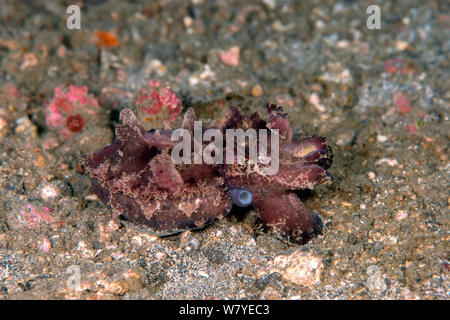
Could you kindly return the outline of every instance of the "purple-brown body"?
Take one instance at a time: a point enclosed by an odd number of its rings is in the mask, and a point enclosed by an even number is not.
[[[169,129],[147,132],[129,109],[122,110],[120,117],[121,123],[116,129],[117,140],[98,152],[87,155],[83,158],[82,163],[92,182],[93,190],[101,200],[111,207],[116,215],[124,215],[130,220],[148,225],[159,235],[167,235],[189,229],[201,228],[228,215],[234,203],[240,206],[253,205],[263,224],[291,239],[303,239],[319,230],[319,220],[308,210],[293,190],[311,189],[318,184],[331,181],[331,177],[326,170],[332,165],[332,151],[324,137],[315,136],[294,141],[292,130],[281,107],[274,105],[268,105],[269,117],[267,121],[260,119],[257,112],[249,116],[242,115],[236,107],[232,107],[220,128],[224,134],[226,129],[257,129],[279,130],[279,171],[273,175],[265,175],[256,170],[251,170],[251,164],[175,164],[171,157],[171,149],[180,142],[170,140],[173,130]],[[182,127],[192,132],[194,126],[195,116],[193,109],[189,109],[184,116]]]

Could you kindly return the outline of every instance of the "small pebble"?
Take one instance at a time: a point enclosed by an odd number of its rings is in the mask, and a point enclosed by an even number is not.
[[[282,297],[279,291],[279,290],[276,289],[270,286],[267,286],[261,294],[260,299],[274,300],[280,300]]]
[[[241,270],[241,273],[248,276],[253,275],[254,272],[253,271],[252,267],[248,265],[244,265]]]
[[[315,93],[314,93],[309,96],[309,101],[318,111],[322,112],[324,112],[326,111],[326,107],[322,104],[321,104],[319,96]]]
[[[187,230],[187,231],[182,232],[180,236],[180,239],[182,243],[187,243],[190,239],[192,234],[191,231]]]
[[[382,142],[386,142],[388,138],[386,137],[388,136],[381,135],[377,135],[377,141]]]
[[[374,164],[378,165],[385,164],[385,163],[389,165],[390,166],[396,166],[398,165],[398,161],[395,159],[393,159],[383,158],[379,160]]]
[[[113,220],[108,221],[107,230],[110,234],[111,233],[119,229],[120,226]]]
[[[187,16],[183,18],[183,21],[186,28],[187,26],[187,28],[191,26],[193,23],[193,19],[191,17]]]
[[[395,43],[396,49],[399,51],[403,51],[409,48],[410,48],[409,43],[405,41],[401,40],[397,40]]]
[[[24,56],[24,60],[20,67],[20,70],[23,71],[28,68],[31,67],[36,66],[38,63],[39,62],[35,54],[36,53],[26,53]]]
[[[366,284],[369,290],[374,291],[381,291],[385,289],[386,289],[386,284],[384,283],[382,274],[381,270],[378,266],[374,265],[372,265],[367,268],[366,274],[367,272],[368,278]]]
[[[230,48],[229,49],[229,50],[222,52],[220,55],[221,61],[230,66],[238,66],[239,64],[240,49],[238,46],[234,46]]]
[[[263,0],[262,2],[269,8],[267,9],[274,10],[276,7],[276,1],[274,0]]]
[[[38,135],[37,128],[31,121],[28,117],[23,117],[16,120],[16,124],[15,133],[18,134],[31,138],[36,138]]]
[[[318,80],[324,83],[337,83],[345,85],[352,85],[354,81],[349,69],[347,69],[342,65],[339,63],[330,63],[327,65],[327,69],[325,73],[319,76]]]
[[[198,275],[202,277],[208,278],[209,276],[209,274],[202,270],[198,270]]]
[[[195,250],[199,248],[200,247],[200,243],[199,240],[198,240],[194,238],[190,240],[188,244],[191,248]]]
[[[58,196],[60,193],[58,189],[51,185],[47,185],[43,187],[40,192],[40,195],[43,200],[49,200],[54,198]]]
[[[94,201],[98,200],[98,196],[95,194],[90,194],[86,196],[85,195],[85,200],[90,201]]]
[[[408,217],[408,212],[405,210],[401,210],[397,212],[396,216],[396,220],[399,221],[403,220]]]
[[[165,253],[161,252],[157,252],[155,255],[155,257],[157,260],[158,261],[162,259],[165,255]]]
[[[137,246],[141,246],[143,243],[143,238],[137,235],[132,237],[132,241],[133,245]]]
[[[52,246],[50,240],[47,238],[45,237],[41,239],[38,244],[40,250],[47,252],[49,252]]]
[[[263,90],[261,86],[258,84],[253,87],[251,92],[254,97],[259,97],[263,94]]]
[[[352,130],[347,128],[343,128],[337,132],[336,135],[336,144],[340,146],[343,146],[350,145],[353,140],[355,136],[355,132]]]
[[[0,119],[0,138],[2,138],[6,136],[8,132],[7,121],[5,119],[1,118]]]

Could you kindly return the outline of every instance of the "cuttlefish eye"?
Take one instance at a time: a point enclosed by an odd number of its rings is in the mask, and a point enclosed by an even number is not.
[[[243,188],[232,188],[230,192],[232,200],[234,204],[240,207],[246,207],[252,204],[252,201],[253,195],[251,191],[247,189]]]

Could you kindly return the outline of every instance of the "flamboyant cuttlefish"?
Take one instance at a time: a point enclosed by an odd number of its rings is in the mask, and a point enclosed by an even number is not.
[[[320,220],[309,211],[295,193],[295,190],[311,189],[316,185],[333,180],[327,170],[332,164],[333,155],[325,137],[314,136],[297,140],[293,138],[293,131],[281,107],[270,103],[267,107],[269,115],[268,120],[262,120],[257,113],[245,117],[236,107],[231,107],[226,118],[218,128],[226,141],[226,129],[255,129],[259,133],[261,128],[279,136],[278,169],[275,174],[263,174],[257,164],[249,162],[247,157],[242,162],[226,163],[198,164],[174,163],[171,152],[180,141],[173,141],[172,135],[175,130],[169,129],[146,131],[128,108],[121,111],[119,124],[116,129],[116,141],[97,152],[83,156],[82,164],[91,179],[93,190],[103,202],[111,207],[115,215],[122,215],[135,222],[148,225],[160,236],[168,235],[185,230],[202,228],[211,223],[226,216],[234,204],[241,207],[254,206],[262,223],[282,235],[294,240],[304,239],[320,230]],[[194,130],[195,115],[192,108],[185,113],[182,128],[191,132]],[[268,143],[269,155],[272,146]],[[248,142],[244,149],[248,151]],[[216,152],[226,152],[224,149]]]

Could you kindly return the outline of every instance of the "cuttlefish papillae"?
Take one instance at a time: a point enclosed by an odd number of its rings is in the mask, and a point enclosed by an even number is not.
[[[230,164],[212,163],[190,164],[184,163],[176,164],[171,156],[172,149],[181,142],[171,140],[173,129],[167,129],[146,131],[129,109],[121,110],[120,123],[116,129],[117,140],[97,152],[84,156],[81,162],[91,180],[93,190],[104,203],[111,207],[115,215],[122,215],[134,222],[147,225],[157,234],[161,236],[169,235],[185,230],[202,228],[227,215],[234,204],[241,207],[252,206],[256,209],[261,223],[273,231],[294,241],[302,241],[309,238],[313,234],[320,232],[320,219],[311,213],[298,197],[294,190],[310,189],[319,184],[333,181],[327,170],[332,164],[333,155],[325,137],[316,136],[300,139],[293,139],[293,131],[281,107],[270,103],[267,107],[269,115],[267,120],[261,119],[258,114],[244,115],[235,107],[231,107],[226,118],[218,128],[223,134],[223,140],[225,145],[227,129],[257,129],[265,129],[271,134],[277,133],[279,137],[279,168],[275,174],[263,174],[258,168],[258,164],[248,163],[248,159]],[[191,107],[185,114],[181,127],[193,133],[195,117],[194,111]],[[268,144],[269,154],[271,149],[270,140]],[[208,142],[200,142],[205,146]]]

